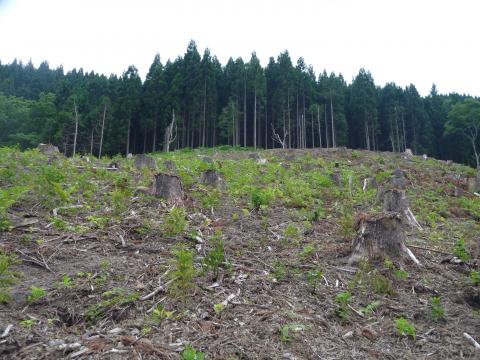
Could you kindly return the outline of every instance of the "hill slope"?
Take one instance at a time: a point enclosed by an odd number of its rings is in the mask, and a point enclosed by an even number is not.
[[[364,152],[341,149],[246,151],[220,150],[187,151],[153,155],[159,169],[136,168],[135,159],[85,160],[42,155],[37,151],[22,152],[0,148],[0,221],[1,275],[5,280],[9,271],[23,273],[9,289],[2,289],[2,294],[11,298],[0,310],[0,333],[10,324],[14,325],[0,340],[3,358],[81,358],[92,354],[94,358],[194,358],[204,352],[207,358],[255,359],[276,358],[300,359],[391,358],[474,358],[479,353],[463,335],[464,331],[480,341],[479,292],[480,199],[467,190],[467,178],[474,176],[473,169],[456,164],[418,158],[404,159],[400,154]],[[395,169],[403,169],[410,206],[424,231],[405,226],[407,244],[422,265],[401,259],[384,259],[379,262],[348,265],[356,218],[381,213],[376,187],[363,184],[367,177],[381,189],[389,185]],[[178,173],[186,195],[172,204],[150,194],[156,172]],[[201,184],[201,172],[216,169],[221,175],[218,186]]]

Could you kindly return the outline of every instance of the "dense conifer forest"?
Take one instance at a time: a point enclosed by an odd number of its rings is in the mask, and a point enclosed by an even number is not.
[[[382,87],[375,83],[371,73],[362,68],[350,84],[340,74],[323,72],[319,74],[300,57],[295,63],[287,51],[271,58],[264,68],[254,52],[248,60],[230,58],[225,66],[207,49],[200,55],[195,42],[191,40],[184,55],[163,64],[160,55],[156,55],[144,81],[140,77],[137,69],[132,64],[121,76],[97,74],[79,69],[65,72],[62,67],[51,69],[46,61],[37,68],[30,62],[26,64],[16,60],[8,64],[0,64],[0,145],[19,145],[23,150],[44,142],[54,143],[67,155],[74,153],[91,153],[95,155],[153,152],[164,150],[166,128],[172,129],[170,149],[205,147],[224,145],[259,148],[301,148],[346,146],[350,148],[401,152],[408,148],[417,154],[425,154],[441,159],[450,159],[479,167],[480,101],[472,96],[456,94],[439,94],[433,84],[428,96],[422,97],[413,84],[403,88],[391,82]]]

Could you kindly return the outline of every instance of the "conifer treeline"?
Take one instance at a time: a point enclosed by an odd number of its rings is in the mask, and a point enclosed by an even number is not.
[[[170,148],[210,147],[224,144],[262,148],[282,147],[299,148],[344,146],[374,150],[404,151],[408,147],[418,154],[426,153],[434,157],[472,163],[473,149],[458,133],[445,131],[449,112],[453,105],[471,97],[457,94],[439,95],[434,85],[428,97],[421,97],[413,84],[403,89],[391,82],[383,87],[376,86],[370,73],[362,69],[349,85],[340,74],[322,72],[317,76],[311,66],[307,66],[301,57],[294,66],[287,50],[274,58],[263,68],[255,54],[246,63],[242,58],[230,59],[224,67],[207,48],[202,56],[198,51],[195,42],[191,41],[184,55],[162,65],[159,54],[156,56],[143,83],[135,66],[130,66],[120,77],[115,75],[107,76],[75,70],[64,73],[63,68],[51,69],[46,61],[36,68],[30,63],[25,65],[16,60],[9,64],[0,64],[0,145],[20,144],[21,148],[34,147],[41,142],[52,142],[68,155],[72,153],[76,119],[78,123],[76,152],[99,154],[101,145],[103,154],[152,152],[162,150],[165,130],[174,118],[176,133]]]

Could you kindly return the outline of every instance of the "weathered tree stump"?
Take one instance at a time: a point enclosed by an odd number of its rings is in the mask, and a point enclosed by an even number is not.
[[[378,195],[378,200],[383,202],[383,210],[386,212],[394,212],[399,213],[408,224],[421,230],[422,228],[410,208],[408,199],[404,190],[393,188],[395,189],[380,189]]]
[[[139,170],[140,170],[145,167],[156,171],[157,167],[155,159],[147,155],[143,154],[138,154],[140,155],[136,155],[134,163],[135,167]]]
[[[342,177],[340,173],[339,172],[335,172],[330,175],[331,180],[339,187],[342,187]]]
[[[203,162],[210,164],[213,164],[214,161],[213,160],[211,157],[204,155],[199,155],[199,159]]]
[[[175,162],[171,160],[165,160],[163,163],[164,166],[167,171],[172,174],[176,174],[177,172],[177,170]]]
[[[358,235],[353,242],[353,251],[348,262],[350,264],[357,263],[363,260],[370,261],[382,261],[387,257],[393,259],[409,258],[417,264],[420,264],[411,251],[406,247],[405,242],[406,237],[404,228],[402,225],[402,217],[397,213],[383,213],[370,217],[366,216],[359,219],[356,227],[358,231]]]
[[[42,154],[50,156],[53,155],[59,155],[60,153],[58,147],[51,144],[46,144],[40,143],[37,148]]]
[[[205,185],[223,189],[224,187],[225,189],[225,182],[223,174],[219,172],[216,170],[209,169],[202,172],[200,178],[200,182]]]
[[[362,191],[365,192],[369,189],[378,189],[378,184],[374,176],[371,178],[365,178],[363,182]]]
[[[115,169],[120,169],[120,166],[118,162],[116,161],[112,161],[108,166],[108,168]]]
[[[405,189],[407,185],[407,180],[406,180],[404,172],[400,169],[398,168],[393,171],[393,175],[391,179],[391,183],[393,186],[393,187],[401,189]]]
[[[155,175],[155,180],[151,192],[151,194],[155,196],[160,197],[171,203],[179,204],[183,204],[184,195],[183,186],[180,177],[175,175],[171,175],[163,173],[159,173]]]
[[[476,177],[472,177],[467,179],[467,185],[468,191],[472,192],[476,192],[480,191],[480,170],[476,175]]]

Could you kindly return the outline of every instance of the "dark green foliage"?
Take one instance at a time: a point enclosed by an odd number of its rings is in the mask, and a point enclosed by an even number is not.
[[[479,144],[478,127],[479,101],[463,94],[439,95],[434,84],[429,96],[422,98],[412,83],[404,89],[392,83],[377,87],[371,74],[362,68],[351,84],[347,84],[341,74],[322,72],[318,76],[302,57],[295,62],[286,51],[272,58],[264,68],[254,52],[248,62],[230,58],[224,68],[208,48],[201,54],[193,40],[189,43],[184,55],[162,64],[160,55],[156,55],[143,83],[134,65],[129,66],[121,76],[106,76],[75,69],[64,74],[63,68],[51,69],[46,61],[38,67],[15,60],[9,64],[0,64],[0,146],[18,144],[22,149],[36,147],[39,142],[54,143],[67,155],[72,155],[76,108],[78,113],[77,153],[107,154],[152,152],[161,149],[165,128],[175,118],[177,134],[171,148],[213,147],[221,144],[234,146],[272,148],[281,146],[273,137],[276,132],[288,148],[347,146],[353,148],[399,151],[411,148],[415,154],[427,153],[436,157],[477,165]]]

